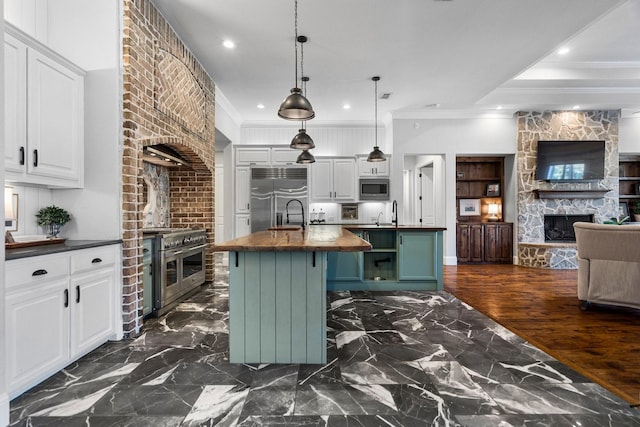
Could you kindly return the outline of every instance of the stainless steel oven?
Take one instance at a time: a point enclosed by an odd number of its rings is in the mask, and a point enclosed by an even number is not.
[[[155,315],[162,315],[178,303],[182,297],[186,296],[205,282],[207,236],[205,230],[181,229],[145,229],[144,234],[155,233],[155,240],[153,260],[153,311]]]

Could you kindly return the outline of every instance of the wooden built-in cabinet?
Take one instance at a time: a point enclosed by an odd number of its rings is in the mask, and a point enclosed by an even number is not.
[[[466,263],[512,263],[513,239],[513,227],[512,223],[457,223],[457,261],[459,264]]]
[[[619,198],[620,202],[627,203],[629,208],[630,214],[633,215],[633,209],[636,204],[640,204],[640,155],[622,155],[621,153],[619,161],[619,170],[620,174],[619,181]]]
[[[458,224],[456,232],[457,240],[457,263],[511,263],[513,248],[513,225],[502,221],[504,217],[504,157],[457,157],[456,162],[456,215]],[[489,212],[489,207],[492,203],[498,206],[498,212],[494,218]],[[471,211],[461,210],[461,205],[471,206]]]

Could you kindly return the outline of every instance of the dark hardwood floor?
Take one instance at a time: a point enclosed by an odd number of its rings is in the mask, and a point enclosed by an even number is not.
[[[444,266],[444,286],[447,291],[572,368],[634,405],[640,404],[640,310],[631,310],[596,307],[589,311],[580,311],[577,298],[577,270],[548,270],[496,264],[490,265],[472,265]]]

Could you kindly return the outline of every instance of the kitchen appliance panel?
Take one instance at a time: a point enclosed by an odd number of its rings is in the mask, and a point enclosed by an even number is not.
[[[266,230],[270,227],[286,223],[287,204],[294,199],[300,200],[304,208],[305,214],[305,223],[308,204],[308,191],[307,168],[253,168],[251,176],[251,232]],[[298,203],[291,203],[289,207],[290,224],[302,224],[302,211]]]

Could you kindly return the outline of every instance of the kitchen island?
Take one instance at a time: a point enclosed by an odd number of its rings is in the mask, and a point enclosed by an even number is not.
[[[339,225],[318,225],[306,229],[280,229],[256,232],[215,246],[215,251],[229,251],[229,316],[230,363],[302,363],[311,364],[326,363],[326,289],[327,254],[335,252],[355,252],[370,251],[371,244]]]
[[[331,291],[346,290],[379,290],[383,291],[404,290],[443,290],[443,233],[446,229],[441,227],[402,225],[353,224],[342,226],[372,244],[372,251],[355,253],[332,252],[328,256],[327,289]]]

